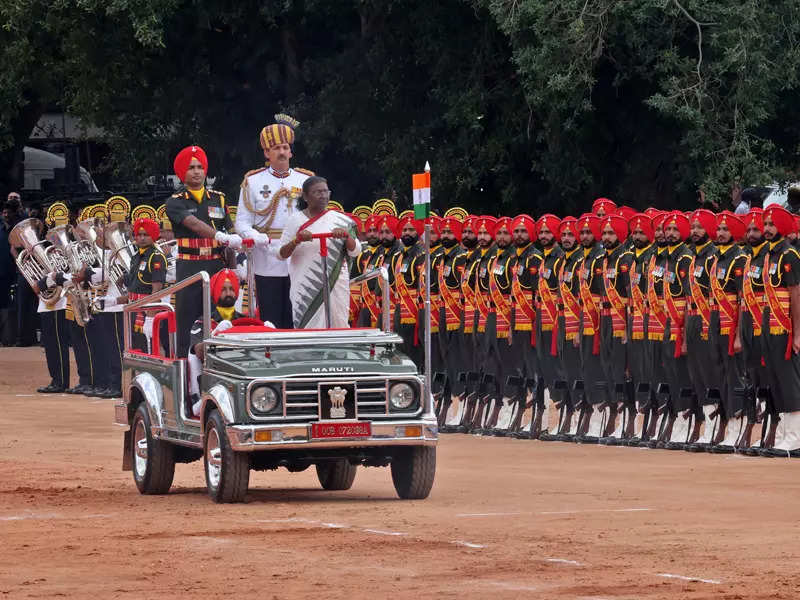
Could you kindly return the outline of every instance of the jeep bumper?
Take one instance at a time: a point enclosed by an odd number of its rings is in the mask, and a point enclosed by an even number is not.
[[[313,438],[311,424],[293,425],[227,425],[226,432],[233,451],[254,451],[267,450],[272,448],[281,449],[364,447],[415,445],[436,445],[438,438],[438,425],[436,419],[425,419],[383,422],[371,422],[371,436],[344,438]]]

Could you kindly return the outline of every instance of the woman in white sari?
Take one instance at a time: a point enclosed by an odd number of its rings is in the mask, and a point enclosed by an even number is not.
[[[295,328],[325,328],[322,261],[319,240],[311,237],[316,233],[333,233],[332,237],[326,239],[328,254],[326,259],[330,293],[331,328],[348,328],[349,304],[349,273],[347,255],[354,257],[360,253],[361,248],[356,236],[356,225],[346,214],[326,209],[330,194],[325,178],[314,176],[305,181],[303,187],[303,198],[309,206],[305,210],[293,212],[284,228],[280,243],[279,258],[289,261],[290,294]]]

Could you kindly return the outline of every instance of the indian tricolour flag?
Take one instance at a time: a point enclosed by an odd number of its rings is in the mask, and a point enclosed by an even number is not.
[[[430,178],[430,172],[426,172],[421,174],[412,174],[412,180],[414,213],[415,219],[424,219],[430,216],[431,189]]]

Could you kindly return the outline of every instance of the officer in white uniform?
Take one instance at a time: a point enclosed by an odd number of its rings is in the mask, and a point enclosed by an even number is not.
[[[299,123],[285,114],[275,115],[276,123],[266,127],[261,131],[260,142],[268,166],[248,172],[242,181],[235,225],[236,232],[242,237],[256,240],[252,255],[257,297],[261,320],[274,322],[277,328],[293,328],[289,290],[288,263],[278,258],[279,240],[289,216],[298,209],[297,202],[301,196],[303,183],[313,172],[289,166],[295,135],[294,129]]]

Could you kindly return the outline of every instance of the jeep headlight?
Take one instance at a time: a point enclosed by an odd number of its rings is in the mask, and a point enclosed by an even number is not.
[[[406,383],[394,383],[389,390],[389,397],[391,405],[394,409],[403,410],[407,409],[413,405],[415,401],[415,392],[412,386]]]
[[[250,400],[253,410],[260,413],[271,413],[278,405],[279,399],[278,394],[271,386],[261,386],[256,388],[252,391]]]

